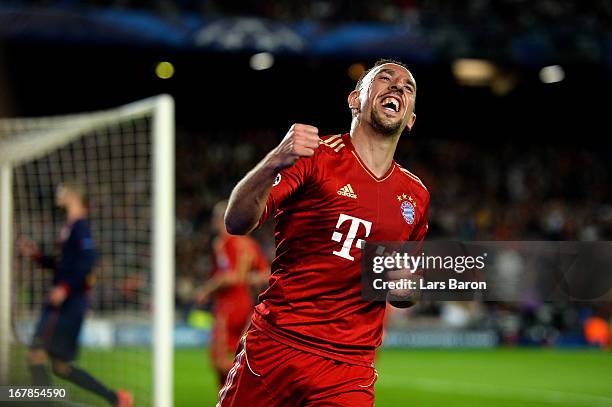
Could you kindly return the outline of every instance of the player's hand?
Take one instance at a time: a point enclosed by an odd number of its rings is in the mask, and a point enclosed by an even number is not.
[[[406,308],[415,304],[420,298],[419,280],[422,278],[422,270],[412,272],[407,269],[400,269],[396,270],[388,271],[387,276],[387,281],[395,281],[397,282],[409,280],[414,282],[414,289],[390,289],[387,294],[387,300],[394,306],[400,308]]]
[[[318,135],[318,128],[310,125],[295,123],[291,127],[279,145],[269,154],[268,158],[271,165],[278,171],[291,166],[301,157],[309,157],[313,155],[315,150],[320,146],[320,139]]]
[[[208,290],[201,290],[197,291],[194,296],[194,301],[196,305],[200,306],[208,302],[210,297],[208,292],[206,291]]]
[[[32,258],[40,257],[41,253],[40,249],[36,243],[30,238],[25,236],[21,236],[17,241],[17,247],[22,256]]]
[[[57,307],[61,306],[67,297],[68,296],[68,292],[65,287],[61,286],[55,286],[50,292],[48,296],[48,300],[50,304],[56,307]]]

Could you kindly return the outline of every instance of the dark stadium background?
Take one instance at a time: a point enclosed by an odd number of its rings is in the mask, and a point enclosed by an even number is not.
[[[0,116],[33,116],[61,114],[109,108],[161,93],[170,93],[176,100],[177,195],[177,318],[185,319],[192,308],[190,292],[207,277],[210,241],[209,216],[213,203],[228,196],[234,184],[281,139],[292,122],[315,124],[323,135],[348,131],[350,117],[345,98],[356,82],[347,75],[352,63],[368,66],[380,57],[396,58],[410,65],[418,83],[416,127],[400,141],[396,160],[420,176],[431,191],[431,238],[482,240],[612,240],[612,144],[610,140],[610,96],[612,92],[612,7],[605,1],[584,2],[528,1],[392,1],[376,2],[320,1],[336,11],[329,16],[318,16],[312,1],[296,7],[293,2],[251,1],[232,6],[219,1],[6,1],[11,10],[57,13],[113,9],[128,14],[137,12],[175,21],[186,14],[221,19],[244,15],[288,23],[308,19],[327,27],[337,24],[403,24],[408,21],[426,25],[432,34],[444,32],[466,46],[439,50],[431,43],[433,58],[410,58],[414,51],[379,53],[374,48],[357,54],[318,55],[278,52],[271,68],[258,72],[248,66],[255,49],[230,52],[102,39],[79,39],[78,35],[47,36],[15,28],[9,12],[0,13],[0,21],[13,28],[0,31]],[[593,304],[545,304],[536,309],[514,304],[487,304],[480,324],[498,331],[500,345],[552,346],[557,345],[587,346],[583,323],[593,315],[611,321],[612,307],[609,303]],[[478,58],[495,63],[511,85],[505,90],[459,84],[451,66],[460,58]],[[611,373],[594,354],[571,353],[569,360],[556,360],[534,376],[554,377],[553,372],[589,362],[598,369],[594,377],[572,376],[566,381],[586,388],[591,381],[612,379]],[[517,58],[508,43],[524,33],[546,34],[530,58]],[[542,66],[561,64],[566,77],[558,83],[545,84],[538,78]],[[440,405],[454,399],[421,389],[415,405]],[[429,320],[441,317],[440,305],[429,304],[413,312],[412,318]],[[170,61],[176,69],[173,78],[158,79],[154,70],[160,61]],[[423,367],[445,355],[425,352],[406,356]],[[273,249],[269,227],[257,235],[271,255]],[[491,358],[503,365],[516,357],[503,352]],[[552,381],[543,387],[565,389],[566,380]],[[545,363],[529,353],[522,365]],[[500,373],[499,380],[518,387],[524,385]],[[610,392],[603,393],[599,405],[610,405]],[[490,405],[533,405],[496,401],[489,399]],[[457,364],[469,364],[472,358],[457,359]],[[520,321],[514,328],[508,328],[507,321]],[[464,405],[482,401],[476,397]],[[177,361],[190,359],[177,354]]]
[[[336,58],[277,56],[273,68],[256,72],[248,66],[252,53],[214,53],[114,46],[101,44],[71,45],[55,41],[5,40],[2,46],[2,58],[6,72],[3,94],[10,97],[9,111],[14,115],[36,115],[98,109],[102,106],[112,106],[155,94],[169,91],[177,100],[177,125],[182,129],[202,132],[211,128],[229,131],[267,127],[278,128],[279,132],[294,121],[313,122],[329,132],[340,131],[347,127],[346,96],[354,84],[346,72],[351,63],[371,64],[377,59],[375,51],[370,58]],[[452,75],[450,59],[423,64],[395,55],[380,54],[379,58],[392,57],[409,64],[418,81],[418,124],[413,137],[475,139],[480,140],[549,142],[578,147],[601,139],[606,129],[607,96],[612,88],[611,68],[575,61],[563,66],[567,76],[560,84],[543,84],[538,78],[539,66],[517,66],[510,63],[501,65],[516,77],[516,87],[506,95],[497,96],[487,88],[459,86]],[[156,63],[165,60],[172,62],[177,71],[170,80],[160,80],[154,74]]]

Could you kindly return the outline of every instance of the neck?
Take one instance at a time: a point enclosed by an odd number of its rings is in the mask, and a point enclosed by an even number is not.
[[[86,210],[84,207],[78,206],[72,206],[67,209],[67,220],[69,224],[71,224],[77,221],[86,217]]]
[[[354,147],[359,156],[373,174],[380,178],[388,171],[392,164],[393,158],[401,133],[390,135],[384,135],[377,131],[369,125],[362,122],[358,122],[351,127],[350,136]]]

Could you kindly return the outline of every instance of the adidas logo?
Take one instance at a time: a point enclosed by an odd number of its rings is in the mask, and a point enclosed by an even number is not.
[[[339,190],[337,191],[338,195],[344,196],[356,199],[358,197],[357,196],[354,192],[351,185],[349,184],[347,184]]]

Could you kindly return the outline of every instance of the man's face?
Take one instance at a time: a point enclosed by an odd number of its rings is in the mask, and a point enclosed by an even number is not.
[[[416,85],[413,75],[405,68],[397,64],[389,63],[375,68],[364,78],[361,89],[358,93],[361,118],[369,121],[374,128],[384,134],[394,135],[402,131],[407,127],[411,129],[415,119],[414,110],[416,91]]]

